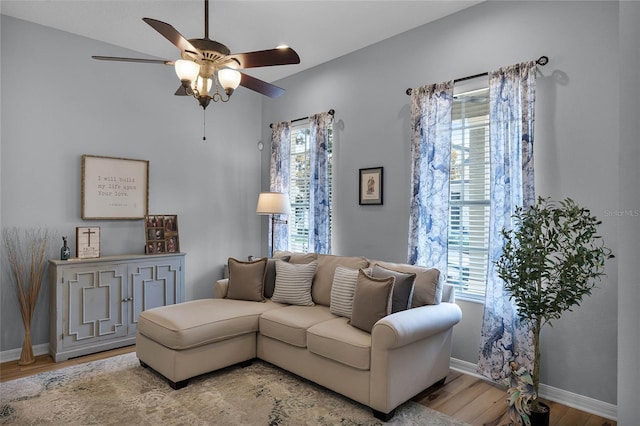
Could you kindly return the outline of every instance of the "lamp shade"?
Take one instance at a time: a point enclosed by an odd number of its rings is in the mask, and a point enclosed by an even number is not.
[[[288,194],[276,192],[264,192],[259,194],[258,202],[257,204],[256,213],[260,215],[279,214],[290,214],[290,204]]]
[[[187,81],[191,82],[195,81],[199,73],[200,68],[199,64],[189,60],[182,59],[175,61],[175,71],[178,77],[182,81]]]
[[[225,68],[218,71],[218,79],[220,83],[225,90],[225,91],[231,89],[231,91],[236,89],[240,83],[241,79],[241,73],[233,69]]]

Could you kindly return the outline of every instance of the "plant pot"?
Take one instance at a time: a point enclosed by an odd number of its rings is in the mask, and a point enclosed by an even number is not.
[[[539,405],[546,411],[542,412],[536,412],[532,410],[530,415],[531,425],[534,426],[548,426],[550,423],[550,407],[546,404],[539,402]]]

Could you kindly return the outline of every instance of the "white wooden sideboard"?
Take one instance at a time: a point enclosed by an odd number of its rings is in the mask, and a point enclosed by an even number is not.
[[[107,256],[91,259],[49,260],[50,288],[50,336],[49,353],[56,362],[75,357],[134,344],[136,336],[138,315],[146,309],[183,302],[184,298],[185,253],[170,253],[172,254]]]

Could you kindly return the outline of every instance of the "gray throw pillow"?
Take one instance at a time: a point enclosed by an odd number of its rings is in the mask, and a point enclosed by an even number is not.
[[[267,262],[266,258],[253,261],[245,262],[232,258],[228,258],[229,276],[227,298],[232,299],[264,302],[263,289]]]
[[[310,306],[314,305],[311,294],[311,288],[318,263],[316,260],[306,264],[294,264],[285,262],[277,259],[275,263],[276,269],[275,288],[271,300],[275,302],[295,305]]]
[[[357,280],[350,324],[355,327],[370,333],[375,323],[391,313],[391,309],[393,290],[395,279],[394,277],[382,278],[373,278],[367,275],[364,271],[360,270]]]
[[[392,313],[402,311],[411,308],[411,303],[414,290],[414,286],[416,277],[416,273],[404,273],[385,268],[378,265],[373,266],[371,276],[375,278],[384,278],[392,276],[395,277],[395,281],[392,300]]]

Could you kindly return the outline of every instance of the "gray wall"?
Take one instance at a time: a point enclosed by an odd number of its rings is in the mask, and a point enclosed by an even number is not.
[[[409,194],[409,98],[405,93],[406,88],[448,80],[547,55],[551,62],[540,70],[537,89],[536,158],[536,181],[538,194],[561,198],[569,196],[590,209],[604,221],[601,230],[608,246],[617,252],[619,221],[606,213],[620,208],[618,165],[619,158],[618,111],[619,60],[618,55],[618,6],[616,2],[487,2],[277,82],[288,90],[283,102],[263,101],[263,139],[269,141],[268,124],[336,108],[334,254],[361,255],[393,261],[406,261]],[[608,276],[583,305],[543,331],[541,381],[548,385],[612,404],[616,404],[618,264],[615,260],[606,265]],[[477,362],[482,305],[460,301],[464,316],[462,323],[455,327],[453,357],[473,363]],[[358,168],[384,166],[384,206],[359,206],[357,200]],[[263,180],[268,178],[268,156],[263,155]]]
[[[144,252],[144,221],[83,221],[80,217],[81,154],[88,154],[150,160],[149,210],[150,214],[178,214],[181,250],[186,253],[186,299],[210,297],[212,281],[222,276],[222,266],[229,256],[244,258],[259,251],[260,218],[254,212],[260,185],[260,154],[255,144],[260,139],[261,97],[241,87],[227,105],[211,104],[206,111],[207,142],[202,142],[203,112],[193,98],[172,96],[179,83],[172,68],[155,65],[93,61],[90,55],[142,56],[133,52],[2,15],[1,30],[2,74],[1,187],[2,227],[45,227],[57,232],[52,254],[58,257],[62,234],[67,236],[75,254],[75,226],[101,226],[102,255]],[[17,303],[3,267],[1,313],[2,328],[0,350],[5,351],[21,347],[23,333]],[[36,345],[48,342],[48,290],[45,286],[39,300],[32,330],[32,342]]]
[[[640,273],[638,273],[638,260],[640,256],[640,218],[637,214],[618,217],[619,248],[617,253],[619,266],[618,356],[618,425],[640,424],[640,367],[640,310],[637,305],[640,300]],[[635,212],[640,211],[640,171],[638,164],[640,156],[640,76],[640,2],[626,2],[620,2],[620,59],[621,73],[620,96],[620,167],[619,171],[620,189],[620,209]]]

